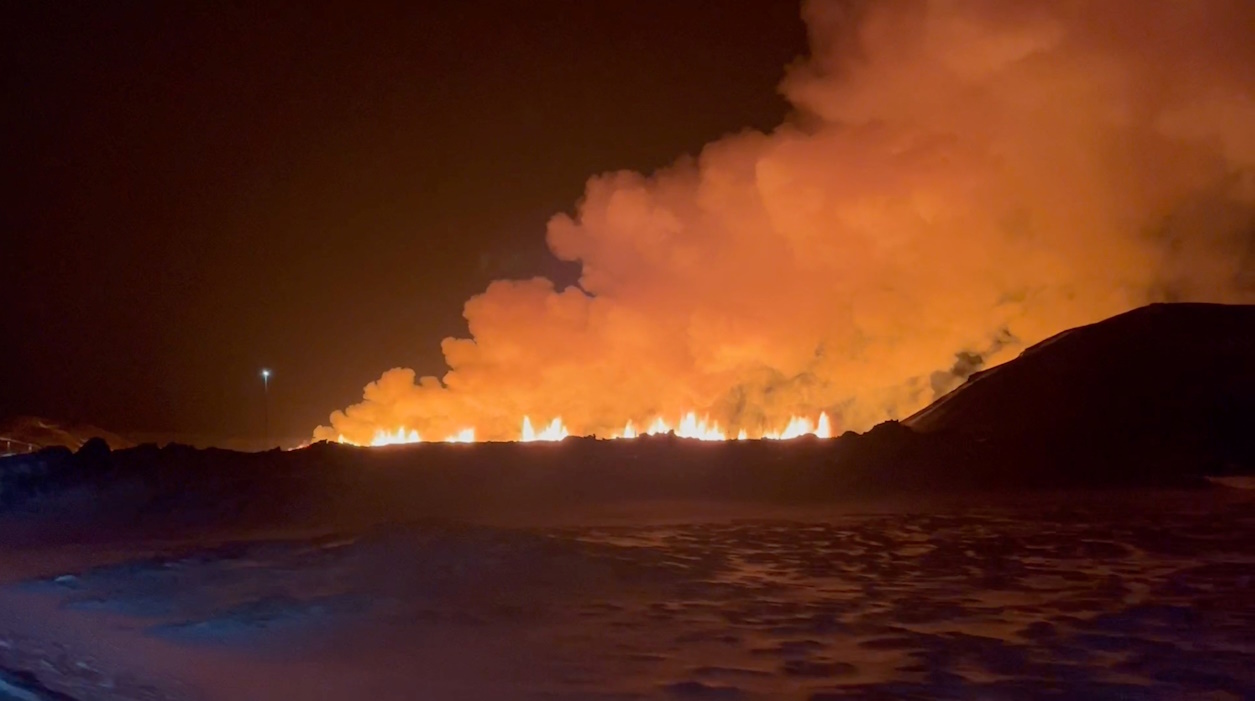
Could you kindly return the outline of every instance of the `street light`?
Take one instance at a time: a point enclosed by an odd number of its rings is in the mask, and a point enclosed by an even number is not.
[[[263,385],[264,423],[265,448],[268,450],[270,446],[269,421],[268,415],[269,411],[268,406],[268,380],[271,374],[270,369],[262,369],[261,374],[263,381]]]

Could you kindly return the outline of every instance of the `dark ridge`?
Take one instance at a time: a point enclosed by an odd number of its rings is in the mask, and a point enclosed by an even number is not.
[[[991,454],[1049,462],[1081,460],[1099,470],[1135,468],[1140,463],[1150,470],[1193,469],[1207,474],[1249,470],[1255,458],[1255,347],[1255,306],[1200,304],[1154,304],[1087,326],[1063,332],[1024,351],[1018,359],[972,376],[963,385],[903,422],[918,433],[952,433],[982,445]]]
[[[74,450],[78,449],[91,438],[100,438],[107,442],[110,447],[115,449],[131,447],[136,444],[123,437],[95,426],[85,425],[66,425],[46,418],[30,416],[13,416],[0,419],[0,455],[10,452],[19,453],[44,448],[60,446]]]

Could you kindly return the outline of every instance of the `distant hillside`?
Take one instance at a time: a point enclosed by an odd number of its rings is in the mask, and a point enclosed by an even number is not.
[[[134,443],[114,433],[89,425],[65,425],[45,418],[25,416],[0,419],[0,453],[4,452],[5,442],[11,443],[11,452],[26,452],[30,449],[61,447],[77,450],[90,438],[98,437],[104,440],[111,448],[116,449],[131,447]]]
[[[1196,304],[1155,304],[1055,336],[1026,350],[1015,360],[972,376],[966,383],[903,422],[918,433],[945,434],[982,444],[988,453],[1056,463],[1084,455],[1118,457],[1126,463],[1202,462],[1201,468],[1211,473],[1250,468],[1255,454],[1255,306]]]

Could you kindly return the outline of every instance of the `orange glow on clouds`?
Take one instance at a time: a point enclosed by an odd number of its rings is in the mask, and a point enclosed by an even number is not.
[[[1009,2],[990,0],[912,0],[864,3],[812,0],[803,4],[812,53],[783,71],[781,90],[799,116],[769,132],[747,131],[727,136],[653,174],[622,171],[592,176],[577,206],[550,219],[546,238],[554,257],[581,265],[579,284],[559,289],[550,279],[498,280],[465,303],[466,337],[443,340],[447,373],[425,377],[403,368],[390,369],[366,387],[361,401],[332,415],[313,437],[365,444],[448,439],[503,441],[571,435],[609,438],[670,432],[691,438],[783,438],[868,428],[880,421],[907,416],[984,369],[1057,332],[1155,301],[1255,302],[1255,256],[1250,233],[1255,211],[1255,4],[1245,0],[1136,0]],[[523,416],[558,422],[533,427]]]

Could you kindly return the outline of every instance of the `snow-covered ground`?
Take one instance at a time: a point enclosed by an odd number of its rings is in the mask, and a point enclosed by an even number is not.
[[[697,518],[684,511],[638,520],[622,514],[547,525],[389,524],[352,532],[223,537],[211,544],[159,539],[89,547],[7,542],[0,557],[0,699],[347,699],[394,700],[585,699],[1194,698],[1255,699],[1255,503],[1249,493],[1216,493],[1173,499],[1150,496],[1047,497],[1022,503],[863,513],[806,510]]]

